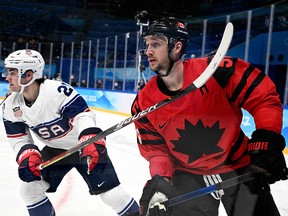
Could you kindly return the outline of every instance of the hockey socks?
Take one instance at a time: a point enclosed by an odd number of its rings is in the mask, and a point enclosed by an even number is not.
[[[46,197],[46,198],[32,205],[27,206],[28,211],[30,216],[40,216],[38,215],[45,216],[55,216],[55,211],[48,197]]]
[[[119,184],[118,186],[112,189],[101,194],[100,195],[101,198],[103,202],[109,206],[119,215],[123,216],[127,214],[128,213],[137,211],[139,207],[137,203],[134,199],[134,198],[129,195]]]
[[[139,207],[136,201],[132,198],[131,199],[131,200],[123,210],[117,213],[118,215],[123,216],[121,215],[126,215],[128,213],[132,213],[139,210]]]

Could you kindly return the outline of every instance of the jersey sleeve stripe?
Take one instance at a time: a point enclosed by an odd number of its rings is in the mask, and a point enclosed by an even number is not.
[[[3,119],[6,132],[6,134],[10,136],[15,136],[13,135],[19,136],[19,134],[26,135],[27,135],[26,130],[27,129],[26,125],[22,122],[13,122],[6,119]]]
[[[244,104],[249,97],[257,86],[261,83],[265,76],[265,74],[261,73],[260,73],[257,77],[252,83],[247,90],[244,97],[242,101],[238,106],[239,108],[243,107]]]
[[[25,136],[28,134],[26,133],[24,134],[10,134],[12,135],[8,134],[7,133],[7,137],[10,138],[16,138],[20,137]]]
[[[247,80],[248,78],[251,74],[255,68],[251,65],[249,65],[249,66],[244,73],[244,74],[241,79],[238,85],[235,89],[230,99],[231,102],[235,102],[236,100],[239,96],[241,92],[244,88],[247,83]]]
[[[157,132],[155,132],[144,129],[139,128],[140,135],[141,134],[147,134],[155,136],[159,136],[159,133]]]

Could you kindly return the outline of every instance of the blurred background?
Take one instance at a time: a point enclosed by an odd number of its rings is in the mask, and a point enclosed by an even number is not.
[[[190,37],[188,51],[184,58],[190,58],[207,56],[215,51],[219,45],[226,23],[230,21],[234,24],[234,35],[228,55],[244,59],[259,68],[275,82],[283,104],[287,105],[288,91],[287,82],[288,60],[288,1],[260,0],[203,0],[199,1],[173,0],[147,0],[143,1],[121,0],[17,0],[1,0],[0,11],[0,70],[3,71],[3,62],[9,53],[15,50],[28,48],[38,50],[44,57],[46,64],[44,73],[46,78],[62,80],[80,88],[101,89],[111,91],[137,92],[154,74],[150,69],[145,56],[141,56],[138,51],[143,49],[143,42],[140,36],[143,30],[155,19],[165,16],[173,16],[181,19],[187,24]],[[0,82],[5,82],[2,76]]]

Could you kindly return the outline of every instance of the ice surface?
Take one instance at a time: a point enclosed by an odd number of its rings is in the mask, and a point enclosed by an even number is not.
[[[136,143],[136,139],[134,125],[132,124],[112,134],[107,137],[107,148],[123,187],[138,201],[141,195],[143,186],[149,178],[148,164],[140,155]],[[64,179],[59,187],[57,192],[52,194],[47,194],[54,205],[58,216],[85,216],[89,215],[106,216],[117,216],[111,209],[102,202],[99,196],[91,196],[86,185],[79,174],[73,169]],[[15,161],[15,156],[6,139],[1,116],[0,129],[0,189],[0,216],[28,216],[25,205],[19,194],[19,189],[21,181],[18,177],[17,170],[17,165]],[[288,181],[282,181],[275,184],[271,185],[273,195],[282,215],[283,216],[288,216],[288,208],[287,204],[288,196]],[[118,123],[127,118],[127,117],[115,114],[97,111],[96,110],[98,126],[104,130]],[[220,208],[220,212],[219,216],[225,216],[224,208]],[[288,154],[285,159],[288,160]]]

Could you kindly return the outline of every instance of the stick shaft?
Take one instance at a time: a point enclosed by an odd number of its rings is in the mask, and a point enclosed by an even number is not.
[[[170,207],[175,205],[189,200],[197,197],[212,193],[222,189],[225,189],[236,185],[253,179],[254,177],[254,175],[250,172],[244,174],[225,180],[214,185],[208,186],[192,192],[187,193],[183,195],[173,198],[170,199],[162,203],[166,206],[169,207]]]
[[[189,192],[185,194],[175,197],[161,203],[161,204],[165,205],[166,208],[171,207],[180,203],[182,203],[201,196],[215,192],[222,189],[226,189],[230,187],[235,186],[237,185],[253,179],[255,175],[251,172],[247,172],[247,173],[228,179],[214,185],[209,186],[199,189],[195,191]],[[130,216],[138,216],[140,215],[139,211],[138,211],[128,214]]]
[[[2,101],[1,100],[0,106],[4,103],[11,93],[7,95],[6,96]]]
[[[85,141],[78,145],[54,157],[49,160],[42,163],[39,167],[40,170],[45,168],[59,161],[80,150],[86,146],[115,132],[123,128],[145,116],[154,111],[176,100],[197,89],[204,85],[213,74],[216,70],[226,54],[229,48],[233,35],[233,27],[232,23],[227,23],[221,42],[217,51],[215,55],[212,60],[202,74],[191,84],[173,97],[169,97],[166,99],[128,118],[115,125],[100,133],[90,139]]]

